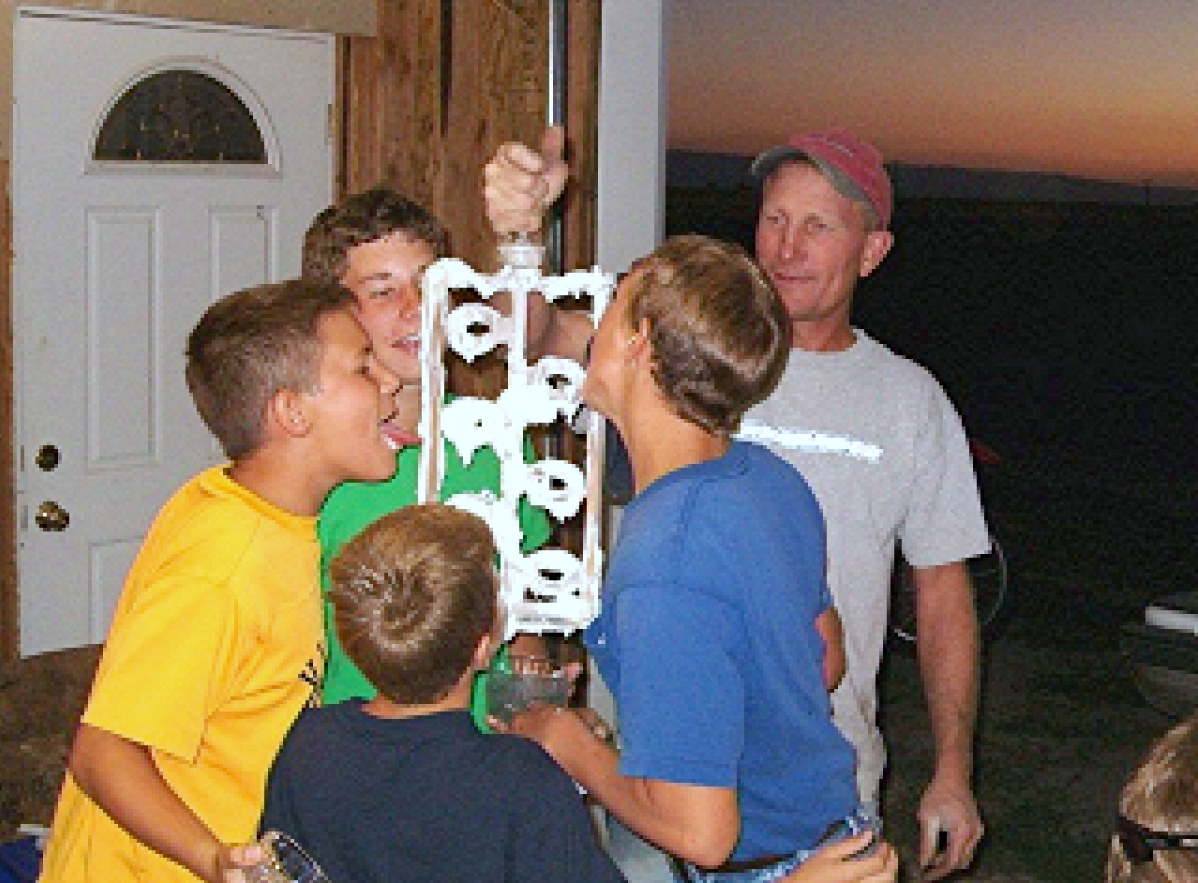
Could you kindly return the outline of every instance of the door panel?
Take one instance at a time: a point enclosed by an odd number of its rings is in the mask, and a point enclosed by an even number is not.
[[[175,488],[221,455],[194,411],[183,377],[185,338],[206,306],[230,290],[298,274],[302,234],[314,214],[330,202],[332,188],[328,111],[333,95],[333,42],[330,36],[132,17],[21,9],[15,22],[13,175],[18,441],[18,575],[21,600],[21,648],[23,655],[102,641],[126,571],[157,509]],[[197,71],[236,94],[259,126],[268,159],[265,163],[97,162],[90,155],[96,134],[123,93],[156,72]],[[49,446],[60,455],[51,469],[36,453]],[[206,126],[200,113],[182,117],[185,126]]]

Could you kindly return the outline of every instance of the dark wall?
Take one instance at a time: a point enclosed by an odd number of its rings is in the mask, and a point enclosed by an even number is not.
[[[1196,489],[1190,440],[1198,429],[1198,208],[1084,203],[1035,203],[901,199],[893,223],[897,244],[880,269],[859,287],[854,322],[896,350],[926,365],[940,378],[961,411],[969,431],[1030,470],[1072,470],[1081,484],[1145,482],[1192,494]],[[752,245],[755,198],[750,188],[671,188],[667,195],[667,233],[700,232]]]

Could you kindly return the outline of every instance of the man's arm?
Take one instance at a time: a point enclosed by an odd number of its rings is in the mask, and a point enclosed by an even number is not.
[[[934,775],[922,798],[918,812],[921,831],[920,863],[926,869],[925,878],[933,881],[968,865],[984,830],[971,786],[979,675],[979,631],[968,569],[963,561],[938,566],[915,568],[918,659],[935,740],[936,756]],[[944,831],[948,839],[943,851],[938,852],[938,831]]]
[[[835,607],[830,606],[817,617],[815,623],[816,629],[822,638],[825,647],[823,665],[824,680],[828,690],[832,691],[839,685],[847,670],[847,660],[844,645],[844,638],[842,622]]]
[[[738,839],[741,827],[735,789],[681,784],[621,775],[618,770],[619,753],[578,715],[541,705],[516,715],[507,731],[535,739],[580,786],[623,824],[667,852],[700,867],[716,867],[728,859]]]
[[[241,878],[237,867],[261,860],[261,850],[256,847],[225,847],[175,793],[161,775],[148,748],[99,728],[81,724],[70,753],[69,769],[80,788],[121,827],[141,842],[211,883],[230,883]]]

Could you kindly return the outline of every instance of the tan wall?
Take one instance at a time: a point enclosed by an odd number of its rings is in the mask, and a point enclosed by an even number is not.
[[[201,20],[352,35],[369,35],[375,33],[377,20],[375,0],[218,0],[106,0],[59,0],[46,6],[64,8]],[[12,107],[13,22],[15,9],[24,3],[0,0],[0,107]],[[0,115],[0,160],[11,159],[11,114]]]
[[[15,477],[10,465],[14,462],[15,439],[13,429],[15,425],[14,394],[14,358],[13,317],[11,289],[11,204],[9,199],[10,163],[0,159],[0,186],[4,195],[0,200],[0,502],[0,617],[0,662],[15,658],[19,651],[19,596],[17,590],[17,565],[15,493]]]

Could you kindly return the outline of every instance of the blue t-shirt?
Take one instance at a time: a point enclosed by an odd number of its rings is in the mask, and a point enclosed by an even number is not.
[[[675,470],[653,483],[628,504],[605,578],[602,613],[587,630],[586,642],[619,708],[623,746],[620,771],[625,775],[689,784],[737,789],[743,828],[733,861],[814,847],[830,823],[850,813],[855,806],[854,751],[832,723],[829,697],[823,679],[824,644],[814,622],[831,603],[826,581],[824,524],[818,505],[799,472],[762,447],[735,441],[723,457]]]

